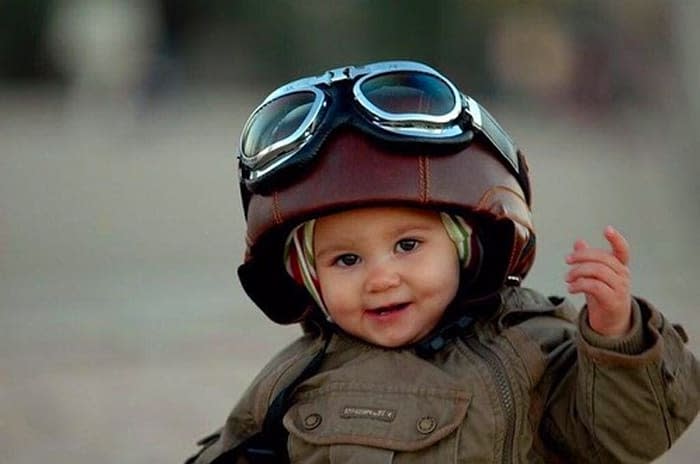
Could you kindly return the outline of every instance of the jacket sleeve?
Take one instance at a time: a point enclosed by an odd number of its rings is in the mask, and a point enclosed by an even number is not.
[[[212,462],[218,457],[227,452],[234,455],[227,457],[226,462],[241,464],[247,464],[248,460],[232,451],[240,444],[260,431],[269,405],[280,390],[288,384],[298,375],[299,371],[318,348],[319,342],[310,335],[306,335],[294,342],[275,356],[260,372],[245,391],[229,415],[224,426],[216,432],[204,438],[197,443],[201,448],[199,452],[187,460],[185,464],[207,464]]]
[[[618,338],[608,338],[599,335],[588,326],[586,308],[581,311],[578,323],[579,329],[574,342],[549,352],[546,378],[549,382],[544,416],[540,425],[541,439],[558,454],[576,462],[638,463],[651,461],[668,449],[694,419],[700,406],[700,365],[691,352],[684,347],[685,335],[681,329],[670,324],[659,311],[641,298],[633,301],[633,328],[628,335]]]

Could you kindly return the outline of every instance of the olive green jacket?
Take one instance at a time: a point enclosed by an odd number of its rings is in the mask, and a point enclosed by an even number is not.
[[[510,288],[503,291],[501,309],[488,321],[479,321],[467,334],[454,340],[429,359],[420,358],[412,349],[383,349],[341,334],[333,334],[320,370],[296,389],[293,402],[284,416],[283,425],[289,432],[287,448],[292,463],[355,463],[362,464],[595,462],[632,464],[651,461],[669,448],[696,416],[700,403],[700,364],[684,346],[686,338],[682,328],[672,325],[646,301],[636,298],[633,304],[633,330],[624,338],[610,339],[598,335],[588,326],[585,307],[576,321],[576,310],[565,300],[544,297],[528,289]],[[223,429],[199,443],[204,447],[190,462],[205,464],[259,431],[269,406],[279,391],[292,382],[323,344],[321,337],[305,336],[288,346],[262,370],[229,416]],[[225,462],[247,463],[246,458],[236,457]]]

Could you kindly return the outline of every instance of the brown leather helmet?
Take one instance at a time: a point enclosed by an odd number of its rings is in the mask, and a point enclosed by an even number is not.
[[[451,212],[461,215],[473,223],[482,247],[482,264],[479,274],[469,281],[468,298],[478,299],[494,294],[505,285],[518,284],[531,268],[535,254],[535,236],[531,213],[529,173],[524,156],[512,147],[517,161],[516,172],[487,134],[476,131],[467,141],[451,144],[428,142],[404,143],[378,136],[376,131],[363,130],[360,124],[344,123],[330,129],[314,149],[314,156],[290,177],[264,190],[252,189],[241,179],[241,191],[247,226],[245,259],[237,271],[244,290],[262,311],[275,322],[285,324],[301,321],[315,310],[314,303],[304,287],[295,282],[287,272],[283,260],[285,239],[293,227],[308,219],[356,207],[384,205],[402,205]]]

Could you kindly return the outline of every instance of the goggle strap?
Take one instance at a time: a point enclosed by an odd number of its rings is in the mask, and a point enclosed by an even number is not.
[[[518,175],[520,174],[520,170],[518,156],[514,143],[507,134],[491,115],[485,109],[481,108],[482,132],[486,137],[501,153]]]

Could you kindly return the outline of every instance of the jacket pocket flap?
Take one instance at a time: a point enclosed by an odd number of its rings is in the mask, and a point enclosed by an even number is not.
[[[297,401],[284,417],[284,425],[290,433],[309,443],[317,445],[352,444],[384,448],[400,451],[415,451],[431,445],[444,438],[456,429],[465,418],[470,398],[467,392],[461,390],[441,388],[334,382],[314,390],[304,392],[297,397]]]

